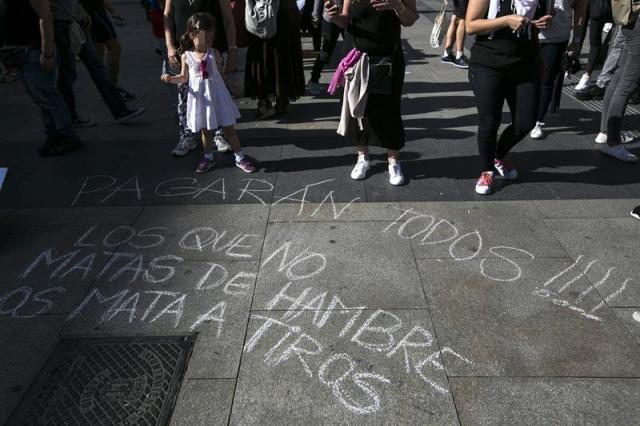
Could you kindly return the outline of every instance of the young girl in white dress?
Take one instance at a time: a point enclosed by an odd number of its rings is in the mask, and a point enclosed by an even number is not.
[[[180,43],[182,54],[181,59],[182,65],[181,74],[174,76],[163,74],[160,79],[166,83],[181,84],[188,82],[189,86],[187,102],[187,125],[192,132],[201,132],[202,141],[204,150],[204,159],[200,161],[196,169],[196,173],[205,173],[215,165],[213,150],[212,132],[221,126],[234,152],[236,165],[245,172],[253,172],[257,169],[244,154],[237,135],[233,127],[240,114],[228,90],[219,67],[220,61],[220,54],[212,48],[214,33],[214,20],[208,13],[197,13],[190,17],[187,23],[187,31],[181,38]]]

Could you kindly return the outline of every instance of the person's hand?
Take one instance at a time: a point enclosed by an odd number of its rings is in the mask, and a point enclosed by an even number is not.
[[[529,22],[528,18],[515,14],[513,14],[506,17],[508,26],[512,29],[514,33],[519,31],[525,27]]]
[[[177,71],[180,67],[180,65],[178,61],[178,57],[176,49],[172,46],[168,46],[167,49],[167,54],[169,63],[171,67],[174,71]]]
[[[402,4],[401,0],[370,0],[370,3],[376,11],[384,11],[391,10],[396,11],[400,8]]]
[[[54,71],[56,66],[55,60],[55,56],[53,53],[49,55],[45,54],[44,50],[40,56],[40,63],[41,69],[45,72],[49,73]]]
[[[237,56],[237,48],[229,48],[227,54],[227,56],[224,68],[224,74],[228,74],[232,73],[236,70]]]
[[[168,74],[162,74],[160,80],[166,83],[170,83],[171,76]]]
[[[334,0],[326,0],[324,3],[324,7],[329,17],[332,18],[337,16],[341,14],[338,7]]]
[[[550,27],[552,23],[553,19],[553,15],[545,15],[538,19],[531,22],[539,29],[545,29]]]

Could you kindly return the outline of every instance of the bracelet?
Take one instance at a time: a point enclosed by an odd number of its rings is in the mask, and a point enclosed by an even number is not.
[[[398,9],[394,9],[395,12],[397,16],[399,16],[401,12],[402,13],[405,8],[404,3],[400,2],[400,7]]]
[[[228,46],[228,49],[231,50],[238,50],[238,47],[236,46]]]

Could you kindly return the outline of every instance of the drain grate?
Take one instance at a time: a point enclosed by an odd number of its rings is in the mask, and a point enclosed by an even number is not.
[[[10,425],[164,425],[168,423],[196,336],[173,336],[169,337],[149,337],[62,339],[9,421]]]

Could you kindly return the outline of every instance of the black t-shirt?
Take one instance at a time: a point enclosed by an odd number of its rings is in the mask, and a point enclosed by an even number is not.
[[[470,63],[481,65],[497,69],[520,63],[529,64],[533,64],[539,60],[540,54],[537,29],[532,26],[531,31],[531,36],[529,37],[526,32],[517,36],[510,27],[504,28],[494,33],[490,40],[489,35],[477,35],[476,40],[471,49]],[[512,9],[512,0],[502,0],[500,8],[497,17],[505,16],[513,14]]]
[[[350,6],[350,22],[348,30],[354,36],[354,44],[357,49],[368,54],[380,56],[391,55],[399,42],[401,30],[400,26],[400,22],[396,14],[392,11],[387,11],[379,12],[375,10],[368,0],[354,0]]]
[[[39,17],[31,6],[28,0],[7,0],[7,14],[5,36],[6,45],[31,46],[36,47],[40,45],[41,36],[40,34]]]
[[[228,46],[220,6],[220,0],[196,0],[192,1],[186,0],[173,0],[173,17],[174,25],[173,34],[176,45],[187,30],[187,22],[192,15],[203,12],[209,13],[214,19],[215,25],[213,47],[217,50],[222,52],[227,50]]]

